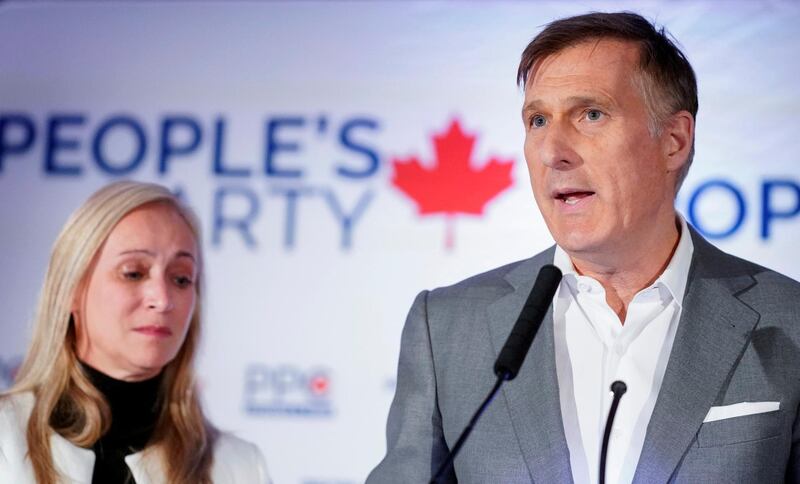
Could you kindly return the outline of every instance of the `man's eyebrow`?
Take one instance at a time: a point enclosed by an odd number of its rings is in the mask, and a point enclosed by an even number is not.
[[[577,106],[585,106],[598,105],[608,107],[614,106],[616,104],[610,99],[605,96],[589,95],[578,95],[565,98],[561,103],[572,107]],[[543,109],[542,102],[536,98],[526,103],[523,107],[522,111],[523,115],[533,111],[539,111]]]
[[[522,112],[524,113],[532,111],[536,111],[540,110],[539,105],[540,107],[540,103],[538,100],[534,99],[523,105]]]

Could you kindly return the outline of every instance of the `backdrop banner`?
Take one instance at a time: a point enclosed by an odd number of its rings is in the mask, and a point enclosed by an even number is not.
[[[532,198],[523,152],[522,93],[514,81],[522,49],[545,24],[560,17],[591,11],[635,10],[669,29],[696,69],[700,94],[695,163],[675,203],[687,220],[720,248],[800,279],[800,261],[793,255],[800,238],[800,98],[797,94],[800,3],[789,1],[664,1],[624,2],[206,2],[0,2],[0,266],[5,274],[0,280],[0,389],[9,386],[28,344],[33,313],[53,241],[69,214],[99,187],[118,178],[159,182],[180,194],[200,214],[207,260],[206,320],[199,372],[207,412],[217,425],[261,446],[276,483],[361,483],[385,453],[384,428],[393,392],[402,324],[415,294],[535,254],[553,243]]]

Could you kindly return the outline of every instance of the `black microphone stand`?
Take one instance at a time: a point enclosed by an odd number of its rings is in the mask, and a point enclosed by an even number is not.
[[[613,400],[609,412],[604,431],[600,459],[599,484],[605,484],[606,463],[609,440],[614,418],[621,398],[627,392],[627,387],[625,383],[619,380],[612,383],[610,389],[614,394]]]
[[[483,402],[474,414],[453,447],[446,460],[441,464],[436,473],[428,484],[437,484],[445,472],[449,469],[460,449],[470,434],[480,417],[496,395],[503,383],[512,376],[507,372],[502,372],[498,377],[492,389]]]

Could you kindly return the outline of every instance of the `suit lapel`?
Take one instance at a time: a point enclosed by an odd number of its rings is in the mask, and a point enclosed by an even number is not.
[[[692,231],[695,248],[681,317],[659,395],[650,421],[634,479],[636,483],[668,482],[696,435],[710,407],[714,405],[728,377],[749,341],[751,333],[758,321],[759,315],[739,300],[737,296],[755,283],[750,275],[730,268],[731,260]]]
[[[543,322],[517,377],[512,381],[504,383],[502,394],[510,414],[514,430],[529,472],[535,483],[572,482],[568,450],[562,422],[555,365],[552,305]],[[536,276],[542,265],[552,262],[553,253],[551,249],[528,261],[522,263],[505,277],[515,290],[499,299],[488,307],[491,336],[496,356],[502,348],[531,289]]]

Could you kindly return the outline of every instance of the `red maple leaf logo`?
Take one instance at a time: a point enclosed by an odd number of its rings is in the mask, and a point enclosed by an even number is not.
[[[446,219],[446,231],[445,246],[449,249],[453,247],[454,217],[459,214],[482,215],[485,205],[493,198],[511,186],[513,182],[511,175],[514,160],[503,160],[493,157],[479,169],[473,166],[471,156],[476,137],[463,131],[458,120],[453,118],[447,131],[433,136],[436,158],[432,167],[426,169],[415,156],[404,159],[393,159],[394,174],[391,183],[415,202],[420,215],[444,214]]]

